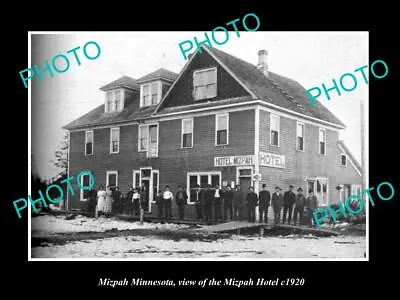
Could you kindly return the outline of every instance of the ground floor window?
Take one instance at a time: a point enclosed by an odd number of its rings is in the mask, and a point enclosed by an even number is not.
[[[92,177],[90,175],[86,174],[82,175],[81,174],[80,181],[81,186],[89,187],[93,185],[92,181]],[[80,201],[84,201],[88,200],[90,192],[90,190],[84,190],[80,189]]]
[[[329,202],[329,182],[328,178],[324,177],[317,177],[313,178],[308,178],[307,181],[307,195],[310,189],[311,190],[312,190],[317,198],[319,207],[320,206],[327,206]]]
[[[108,171],[106,174],[106,186],[108,186],[112,189],[114,189],[117,185],[118,187],[118,172],[116,171]]]
[[[217,185],[221,186],[221,172],[189,172],[191,173],[187,173],[187,187],[188,203],[195,203],[191,200],[194,200],[192,196],[195,191],[197,183],[201,188],[205,188],[209,183],[213,188]]]

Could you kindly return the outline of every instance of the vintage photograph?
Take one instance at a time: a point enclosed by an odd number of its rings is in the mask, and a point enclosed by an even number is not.
[[[240,39],[229,31],[229,41],[221,46],[203,32],[29,32],[30,69],[20,83],[29,86],[31,119],[30,136],[31,198],[40,199],[39,190],[45,195],[30,208],[28,260],[354,260],[368,260],[368,201],[364,194],[368,177],[368,87],[358,69],[368,64],[368,32],[240,32]],[[318,87],[322,96],[311,103],[308,90]],[[179,44],[188,40],[193,46],[183,57]],[[218,41],[226,39],[222,30],[215,35]],[[328,213],[321,216],[318,208]],[[361,203],[353,195],[359,196]]]

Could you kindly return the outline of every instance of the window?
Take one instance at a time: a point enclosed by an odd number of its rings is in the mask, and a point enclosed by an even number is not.
[[[187,186],[188,202],[195,203],[190,199],[193,199],[193,196],[196,192],[196,184],[200,185],[200,188],[203,189],[209,184],[214,188],[217,184],[221,187],[221,173],[219,172],[198,172],[194,173],[188,173],[187,176]]]
[[[122,89],[117,89],[115,90],[114,90],[106,92],[106,99],[105,112],[110,112],[119,111],[123,109],[123,96],[124,94]]]
[[[153,179],[152,183],[153,187],[153,202],[157,201],[156,200],[157,195],[159,190],[159,171],[157,170],[152,170]]]
[[[140,185],[140,171],[134,171],[133,174],[133,187],[139,187]]]
[[[110,186],[111,189],[116,188],[114,187],[118,186],[118,172],[116,171],[108,171],[106,174],[106,186]]]
[[[272,145],[279,146],[279,125],[279,116],[271,114],[270,117],[270,144]]]
[[[139,132],[138,139],[139,137],[138,146],[138,152],[147,151],[147,157],[158,157],[158,124],[150,124],[148,125],[140,125],[139,128]]]
[[[298,121],[297,126],[297,150],[302,151],[304,151],[304,129],[305,127],[303,123],[299,123]]]
[[[148,126],[146,125],[140,125],[139,128],[139,150],[137,151],[147,151],[148,147]]]
[[[119,151],[119,145],[120,135],[119,128],[111,128],[110,141],[110,153],[118,153]]]
[[[193,147],[193,119],[183,119],[182,122],[182,148],[189,148]]]
[[[227,145],[229,141],[228,134],[229,136],[229,130],[228,132],[229,124],[229,117],[228,113],[223,115],[216,115],[216,145]]]
[[[347,165],[347,156],[344,154],[342,154],[341,157],[341,166],[342,166],[346,167]]]
[[[114,94],[115,111],[119,111],[121,107],[121,94],[120,90],[116,90]]]
[[[141,107],[145,107],[158,104],[161,98],[161,83],[160,81],[156,81],[151,83],[145,84],[141,86],[142,91],[141,92]]]
[[[92,181],[92,177],[90,175],[86,174],[85,174],[80,177],[80,182],[81,186],[89,187],[93,185],[94,183],[90,182]],[[80,189],[80,201],[84,201],[88,200],[90,192],[90,190],[84,190]]]
[[[326,155],[326,133],[325,129],[319,129],[319,154],[324,155]]]
[[[93,131],[86,131],[85,149],[85,155],[92,155],[93,153]]]
[[[194,76],[193,80],[193,92],[194,100],[200,100],[212,98],[217,96],[217,68],[213,68],[211,69],[207,69],[203,70],[195,71],[193,75]]]
[[[315,195],[317,198],[319,207],[320,206],[324,206],[328,205],[329,199],[328,195],[329,195],[328,189],[328,185],[329,183],[328,178],[322,177],[317,177],[316,180],[316,186]]]

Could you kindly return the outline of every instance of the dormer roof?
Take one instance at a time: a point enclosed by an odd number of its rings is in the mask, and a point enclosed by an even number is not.
[[[124,76],[112,82],[107,84],[100,88],[101,91],[107,91],[116,88],[126,88],[139,91],[140,89],[139,85],[136,82],[136,80],[128,76]]]
[[[136,80],[137,81],[135,82],[139,84],[157,80],[163,80],[167,82],[173,83],[178,76],[178,74],[168,70],[161,68]]]

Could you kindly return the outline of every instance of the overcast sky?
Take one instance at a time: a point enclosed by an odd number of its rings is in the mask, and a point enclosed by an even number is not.
[[[64,132],[61,127],[104,103],[105,96],[100,87],[124,75],[137,79],[161,67],[179,73],[185,63],[178,44],[195,36],[201,41],[205,32],[109,32],[105,33],[91,32],[66,34],[32,34],[32,65],[36,64],[43,67],[45,59],[50,61],[54,56],[79,46],[82,48],[89,41],[96,41],[101,47],[101,55],[95,60],[87,60],[80,49],[78,53],[82,64],[78,66],[70,53],[70,69],[65,73],[56,73],[52,79],[45,73],[43,80],[39,81],[36,76],[32,82],[32,147],[34,168],[42,178],[49,178],[58,173],[50,162],[54,157],[54,153],[62,138]],[[217,48],[253,64],[257,64],[257,52],[261,49],[267,50],[269,70],[297,81],[307,89],[324,84],[328,87],[332,87],[332,78],[337,80],[345,73],[352,73],[355,69],[368,64],[368,32],[241,32],[239,39],[234,32],[230,32],[229,41],[225,44]],[[330,102],[323,98],[322,103],[348,127],[339,134],[360,163],[361,155],[360,100],[368,101],[368,87],[357,74],[358,86],[354,91],[345,93],[339,96],[332,90]]]

